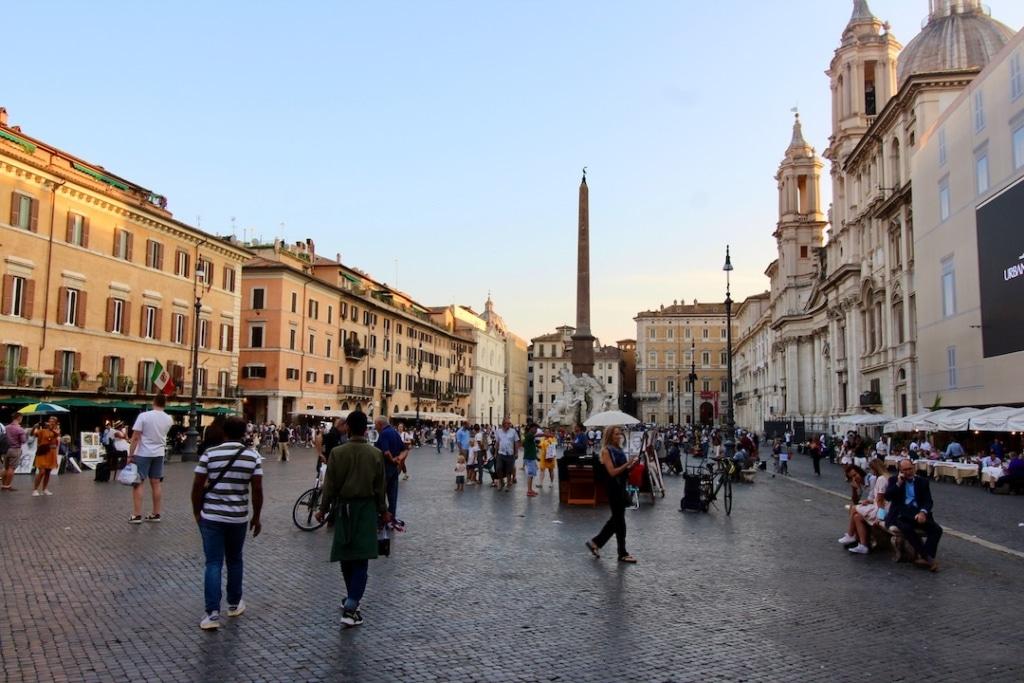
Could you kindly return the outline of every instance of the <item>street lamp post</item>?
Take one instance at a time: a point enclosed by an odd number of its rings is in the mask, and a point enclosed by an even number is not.
[[[199,268],[199,249],[205,241],[196,246],[195,256],[194,287],[194,315],[191,354],[192,370],[192,376],[191,397],[188,415],[189,425],[185,435],[186,439],[181,452],[183,461],[197,460],[197,456],[199,436],[198,425],[199,421],[198,412],[198,366],[201,301],[202,290],[199,286],[199,280],[201,276],[206,280],[206,273]]]
[[[691,403],[691,426],[696,430],[696,415],[695,392],[695,384],[697,380],[697,376],[695,370],[695,341],[691,340],[691,371],[688,377],[690,383]]]
[[[420,341],[418,348],[417,361],[416,404],[416,428],[419,429],[420,425],[420,404],[422,392],[422,381],[421,376],[422,364],[422,341]]]
[[[732,457],[735,445],[735,435],[733,393],[733,362],[731,341],[731,310],[732,304],[730,282],[730,274],[733,269],[731,261],[729,246],[727,245],[725,262],[723,269],[726,273],[727,285],[725,303],[727,327],[726,331],[727,347],[727,397],[726,436],[724,443],[727,456]]]

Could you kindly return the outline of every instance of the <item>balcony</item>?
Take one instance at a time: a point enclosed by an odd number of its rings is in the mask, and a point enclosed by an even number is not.
[[[662,396],[661,392],[651,392],[636,392],[633,396],[634,399],[638,401],[657,401],[661,400]]]
[[[372,398],[373,394],[373,388],[364,386],[346,385],[341,385],[338,389],[338,394],[354,398]]]
[[[382,387],[381,391],[383,396],[388,397],[393,395],[395,389],[394,385],[389,384]]]
[[[414,388],[411,395],[415,398],[428,399],[437,399],[440,395],[439,391],[426,388]]]
[[[862,407],[874,407],[882,405],[882,399],[880,393],[881,392],[868,391],[860,393],[859,404]]]
[[[472,387],[456,387],[453,389],[455,396],[467,396],[471,395],[472,391]]]
[[[354,343],[350,341],[346,341],[343,346],[346,360],[357,362],[363,359],[368,354],[367,350],[363,349],[358,343]]]

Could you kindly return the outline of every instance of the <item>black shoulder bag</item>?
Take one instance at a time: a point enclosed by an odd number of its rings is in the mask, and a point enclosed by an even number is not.
[[[203,492],[203,496],[201,508],[205,505],[205,501],[206,497],[219,483],[231,468],[241,454],[246,450],[247,446],[243,444],[232,456],[225,467],[219,472],[217,477],[213,480],[208,479]]]

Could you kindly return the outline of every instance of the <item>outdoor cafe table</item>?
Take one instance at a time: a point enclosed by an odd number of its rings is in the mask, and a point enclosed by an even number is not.
[[[963,480],[972,478],[977,479],[979,476],[979,467],[975,464],[941,461],[933,462],[932,477],[937,480],[943,476],[949,476],[956,479],[957,484],[961,484]]]
[[[926,476],[929,476],[932,463],[925,459],[917,459],[915,463],[917,471],[922,473]],[[896,467],[900,461],[905,458],[899,456],[886,456],[884,460],[887,466],[892,466]]]
[[[1001,467],[983,467],[981,475],[981,480],[983,484],[990,484],[993,488],[1000,477],[1001,478],[1005,473]]]

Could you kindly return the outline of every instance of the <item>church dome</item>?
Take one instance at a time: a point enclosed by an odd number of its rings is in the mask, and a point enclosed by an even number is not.
[[[900,53],[897,66],[898,81],[901,87],[909,77],[914,75],[976,69],[983,69],[1016,32],[992,18],[979,0],[931,0],[931,10],[926,24],[922,30]]]

